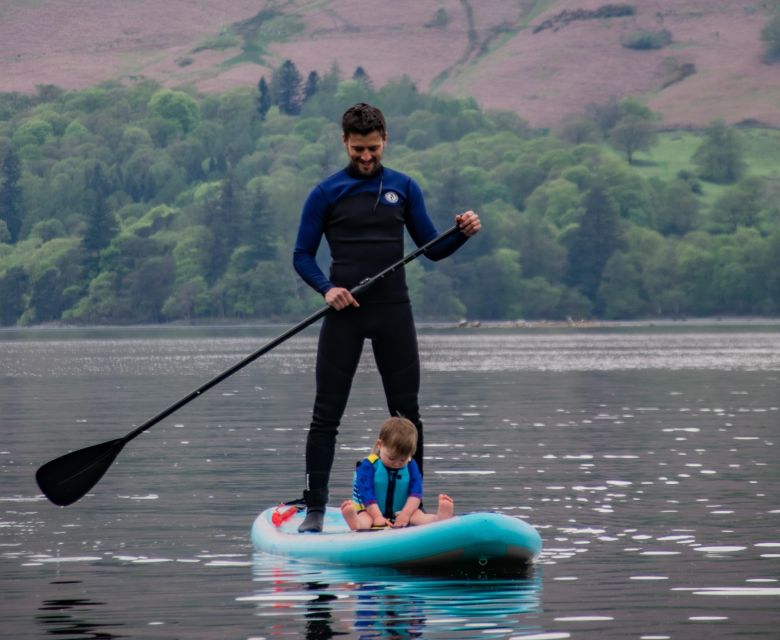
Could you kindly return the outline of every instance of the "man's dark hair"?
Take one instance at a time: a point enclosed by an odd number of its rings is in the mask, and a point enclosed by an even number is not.
[[[385,119],[381,111],[377,108],[365,103],[358,103],[346,110],[342,118],[342,128],[344,136],[347,137],[353,133],[361,135],[367,135],[377,130],[384,138],[386,134],[386,126]]]

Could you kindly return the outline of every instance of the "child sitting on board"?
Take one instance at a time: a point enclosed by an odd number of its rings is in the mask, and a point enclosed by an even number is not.
[[[454,505],[452,499],[446,494],[439,494],[437,514],[429,514],[420,509],[423,494],[422,475],[413,457],[417,444],[417,431],[415,425],[408,419],[392,416],[383,423],[372,453],[358,464],[354,477],[352,499],[344,501],[341,506],[342,515],[352,531],[387,526],[402,527],[425,524],[453,517]]]

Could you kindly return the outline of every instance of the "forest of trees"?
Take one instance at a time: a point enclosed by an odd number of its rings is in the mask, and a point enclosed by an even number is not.
[[[405,77],[376,89],[362,68],[345,80],[337,66],[324,76],[301,74],[289,60],[256,87],[206,95],[164,88],[155,82],[109,83],[75,92],[42,85],[36,95],[0,94],[0,325],[46,323],[146,323],[222,318],[282,319],[299,317],[323,303],[292,270],[291,257],[302,202],[316,182],[345,165],[338,120],[345,107],[362,100],[379,105],[389,118],[388,165],[408,173],[421,183],[432,218],[441,230],[451,225],[453,215],[469,208],[481,212],[485,230],[451,258],[436,264],[420,259],[407,267],[407,277],[419,319],[612,319],[780,313],[780,214],[777,181],[751,175],[745,164],[737,129],[713,122],[690,161],[695,169],[667,180],[643,178],[634,166],[636,152],[653,145],[653,113],[632,99],[595,106],[554,132],[534,130],[513,112],[481,110],[475,101],[423,94]],[[702,181],[727,185],[713,202],[702,199]]]

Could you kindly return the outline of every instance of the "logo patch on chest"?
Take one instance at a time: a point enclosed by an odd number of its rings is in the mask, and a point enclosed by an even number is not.
[[[389,204],[394,205],[398,203],[400,199],[398,194],[392,191],[388,191],[383,195],[383,199]]]

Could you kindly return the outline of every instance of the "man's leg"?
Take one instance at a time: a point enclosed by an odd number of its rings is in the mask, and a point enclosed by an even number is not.
[[[418,435],[418,443],[414,457],[422,474],[424,449],[423,426],[420,416],[418,399],[420,383],[420,366],[416,331],[410,303],[382,305],[381,317],[375,318],[371,334],[373,350],[378,369],[381,376],[390,414],[394,416],[401,415],[415,424]]]
[[[321,532],[323,518],[328,499],[328,483],[334,457],[338,428],[347,403],[354,373],[359,363],[363,340],[355,320],[355,310],[347,309],[326,315],[320,333],[316,369],[316,393],[311,423],[306,442],[306,489],[303,494],[307,505],[307,516],[298,531]]]

